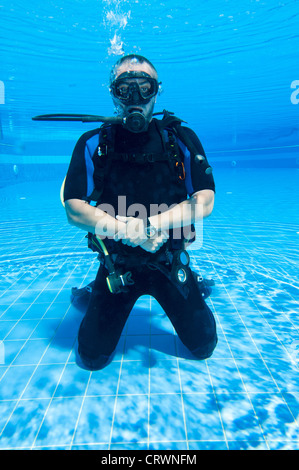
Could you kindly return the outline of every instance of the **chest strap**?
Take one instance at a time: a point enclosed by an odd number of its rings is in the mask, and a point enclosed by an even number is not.
[[[159,161],[168,161],[170,156],[166,153],[143,153],[145,154],[139,153],[123,153],[109,152],[109,156],[108,158],[112,160],[119,160],[125,162],[138,163],[136,164],[153,163]]]

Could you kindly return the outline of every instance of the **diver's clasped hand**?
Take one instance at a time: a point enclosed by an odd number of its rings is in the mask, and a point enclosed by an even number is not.
[[[146,234],[146,228],[144,220],[134,217],[116,216],[117,220],[126,224],[115,234],[114,239],[116,241],[120,241],[124,244],[130,246],[135,247],[139,246],[146,251],[151,252],[155,252],[159,250],[163,244],[167,241],[169,236],[166,231],[161,232],[157,232],[153,237],[149,238]]]

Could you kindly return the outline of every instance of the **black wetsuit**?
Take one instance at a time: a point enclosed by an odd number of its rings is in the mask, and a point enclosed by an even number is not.
[[[128,316],[138,298],[143,295],[152,295],[160,304],[167,314],[180,338],[196,357],[203,359],[211,355],[217,343],[216,325],[213,315],[203,298],[197,283],[189,267],[187,269],[187,282],[184,286],[184,295],[170,277],[165,276],[161,270],[152,268],[150,262],[162,254],[162,259],[166,249],[171,251],[182,240],[167,243],[155,254],[149,253],[139,247],[134,248],[109,240],[109,253],[119,253],[115,260],[117,267],[131,271],[134,282],[125,292],[114,294],[109,291],[106,280],[108,274],[106,266],[101,265],[95,280],[88,308],[79,330],[78,339],[80,356],[86,367],[92,370],[102,368],[107,362],[109,357],[115,349]],[[99,204],[111,205],[115,215],[139,215],[131,213],[139,204],[146,208],[148,217],[160,211],[163,203],[166,211],[170,205],[180,203],[195,192],[205,189],[215,190],[214,180],[210,173],[206,173],[190,153],[185,160],[185,179],[179,177],[178,169],[174,162],[161,158],[154,161],[147,156],[165,154],[165,142],[154,118],[146,133],[134,134],[118,126],[113,126],[113,149],[109,153]],[[98,129],[86,133],[79,139],[73,153],[65,184],[64,199],[86,199],[96,185],[97,159]],[[192,130],[186,129],[200,154],[204,155],[204,151],[199,140]],[[147,157],[143,160],[134,157],[143,154]],[[131,212],[127,213],[128,207]]]

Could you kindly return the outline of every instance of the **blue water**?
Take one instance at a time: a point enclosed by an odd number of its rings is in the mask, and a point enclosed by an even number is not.
[[[51,1],[41,5],[34,0],[23,3],[5,1],[0,9],[1,63],[0,111],[1,115],[0,154],[0,276],[0,449],[299,449],[299,355],[298,278],[299,196],[297,79],[298,19],[296,2],[252,1],[202,2],[191,0],[187,6],[171,1],[171,7],[159,1]],[[157,66],[165,90],[157,101],[157,110],[167,108],[184,118],[200,137],[213,167],[217,190],[214,213],[204,221],[202,247],[198,243],[189,248],[192,262],[202,274],[215,280],[215,286],[207,302],[216,317],[219,341],[212,358],[196,362],[177,337],[167,317],[154,298],[141,297],[129,317],[111,364],[101,371],[91,373],[78,367],[75,356],[76,336],[83,313],[70,304],[70,287],[84,285],[94,278],[98,265],[97,257],[87,249],[84,232],[68,225],[59,198],[59,191],[73,147],[78,137],[91,126],[31,122],[31,116],[42,113],[63,112],[111,114],[113,110],[107,88],[110,67],[122,52],[129,53],[136,51],[149,57]]]

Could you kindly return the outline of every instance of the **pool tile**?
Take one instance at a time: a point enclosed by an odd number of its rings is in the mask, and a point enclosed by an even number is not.
[[[239,440],[240,441],[228,441],[228,444],[229,450],[244,450],[248,451],[253,450],[253,451],[264,450],[270,450],[269,443],[263,440],[257,441],[246,441],[248,440],[243,441]]]
[[[265,362],[270,373],[278,387],[280,391],[294,393],[299,393],[299,371],[298,364],[290,358],[286,357],[287,358],[265,358]]]
[[[270,372],[265,363],[262,359],[255,358],[249,359],[243,359],[237,358],[236,361],[237,366],[247,391],[249,393],[266,391],[264,392],[278,392],[279,390]]]
[[[178,361],[175,359],[170,359],[168,360],[151,363],[150,371],[150,390],[151,394],[160,393],[178,393],[181,391],[180,376],[178,365]]]
[[[0,324],[0,340],[7,339],[13,329],[14,329],[16,321],[1,321]],[[24,339],[23,337],[22,339]]]
[[[1,321],[5,321],[9,320],[16,321],[20,320],[21,318],[25,316],[26,312],[30,306],[31,304],[32,303],[29,303],[25,304],[13,304],[9,307],[6,306],[5,312],[1,314],[0,312],[0,319]]]
[[[116,395],[118,389],[119,383],[119,376],[121,365],[121,361],[114,361],[116,362],[111,362],[108,366],[101,370],[92,372],[86,391],[86,395],[91,396],[95,396]]]
[[[148,448],[150,450],[156,450],[156,451],[160,450],[164,451],[165,450],[172,450],[176,451],[183,450],[188,450],[188,446],[187,441],[162,441],[160,442],[150,442]],[[150,461],[148,462],[153,462],[153,455],[152,458],[148,460]],[[178,454],[174,457],[179,458]],[[163,458],[163,454],[162,453],[161,458],[162,459]]]
[[[91,444],[95,445],[99,444],[102,446],[106,447],[110,442],[111,431],[113,416],[115,401],[115,397],[107,396],[101,396],[97,397],[86,397],[84,401],[76,429],[73,441],[73,445],[82,445]]]
[[[35,329],[30,337],[30,339],[34,339],[45,338],[51,339],[55,334],[58,327],[59,327],[61,320],[59,319],[50,319],[46,318],[40,320]]]
[[[69,357],[71,351],[74,344],[74,338],[61,338],[54,337],[54,339],[50,341],[46,351],[43,355],[41,359],[41,364],[62,363],[66,363]]]
[[[130,335],[149,335],[150,331],[150,325],[149,316],[143,315],[130,315],[127,322],[127,334]]]
[[[235,360],[230,358],[220,359],[215,358],[211,357],[211,358],[207,360],[207,365],[211,379],[212,386],[215,391],[224,392],[244,392],[245,388]]]
[[[27,386],[22,398],[29,398],[33,399],[50,398],[52,397],[59,382],[64,366],[63,364],[55,365],[39,365],[34,372]]]
[[[119,381],[118,395],[127,394],[149,394],[149,370],[147,365],[145,365],[143,361],[124,361],[122,365],[121,371],[121,375]]]
[[[185,414],[187,434],[189,441],[225,441],[225,435],[216,399],[214,394],[198,393],[199,394],[189,393],[183,395],[184,410]]]
[[[216,281],[207,303],[216,316],[219,342],[211,358],[204,361],[196,360],[176,335],[168,318],[155,299],[145,295],[136,303],[109,365],[102,370],[90,373],[77,367],[74,346],[84,311],[70,305],[70,287],[85,285],[95,277],[98,265],[94,255],[86,249],[85,233],[66,224],[64,210],[57,211],[56,197],[62,181],[47,182],[47,195],[43,196],[44,183],[30,183],[15,185],[14,190],[29,193],[26,200],[12,200],[10,188],[0,188],[0,195],[6,200],[0,237],[2,280],[0,296],[0,338],[4,338],[5,360],[0,366],[0,432],[7,422],[0,445],[6,448],[63,449],[175,450],[228,449],[298,449],[299,378],[296,344],[299,325],[297,291],[297,249],[298,235],[295,229],[297,215],[290,205],[291,217],[283,200],[277,221],[277,207],[271,206],[271,185],[261,193],[260,188],[271,181],[287,181],[282,193],[288,202],[297,185],[294,171],[247,171],[247,175],[238,169],[233,171],[217,170],[218,197],[212,216],[204,221],[204,245],[199,247],[197,242],[190,247],[195,268]],[[17,238],[17,228],[10,216],[11,212],[26,228]],[[246,184],[250,178],[254,199],[248,199]],[[32,209],[30,201],[34,190],[37,195]],[[18,201],[26,204],[27,211],[17,205]],[[20,241],[24,247],[19,254]]]
[[[46,412],[44,419],[34,442],[34,446],[40,447],[41,446],[62,446],[71,445],[82,403],[83,397],[76,397],[74,398],[54,398],[50,403],[49,407]]]
[[[150,345],[151,349],[150,354],[151,362],[168,359],[170,357],[177,357],[177,351],[175,339],[175,334],[160,334],[154,335],[152,334],[150,338]]]
[[[154,394],[150,396],[149,436],[150,443],[159,442],[186,441],[186,431],[185,427],[182,402],[182,398],[180,394],[170,393],[172,394]]]
[[[158,313],[160,314],[155,314],[151,316],[151,334],[154,335],[167,335],[165,334],[173,335],[174,333],[174,329],[169,319],[165,313]]]
[[[262,394],[257,394],[251,395],[253,406],[260,423],[263,432],[267,439],[282,441],[287,437],[293,441],[299,441],[299,424],[296,419],[298,415],[294,415],[290,408],[280,393],[264,393]]]
[[[80,368],[75,364],[67,364],[60,379],[59,383],[55,392],[55,397],[63,397],[84,396],[85,392],[91,373],[91,372]]]
[[[48,304],[35,302],[35,303],[30,304],[25,311],[25,313],[23,309],[23,316],[22,319],[25,320],[29,320],[42,319],[45,314],[48,308]],[[18,307],[22,307],[23,308],[23,304],[19,304]]]
[[[36,435],[45,413],[49,400],[44,400],[37,399],[33,400],[21,400],[17,405],[4,430],[0,440],[0,448],[29,448],[33,445]]]
[[[24,345],[14,360],[12,365],[21,365],[38,364],[46,351],[49,343],[49,339],[41,339],[39,340],[29,340],[24,343]]]
[[[4,341],[1,343],[1,347],[5,350],[1,350],[2,356],[1,354],[1,359],[3,359],[3,363],[6,365],[10,365],[23,348],[26,342],[26,340],[15,340],[11,341]]]
[[[35,365],[25,366],[10,366],[6,373],[2,378],[0,384],[0,400],[7,400],[16,399],[20,398],[35,369]]]
[[[29,338],[35,329],[38,324],[38,319],[33,319],[35,320],[21,320],[18,322],[16,324],[11,330],[6,339],[11,340],[20,340]]]
[[[148,436],[148,395],[128,395],[126,396],[118,396],[116,404],[111,443],[115,444],[118,443],[147,442]]]
[[[181,385],[183,393],[211,393],[213,389],[209,372],[206,361],[188,360],[180,360],[179,363],[180,377]]]
[[[256,414],[255,409],[249,396],[244,393],[234,393],[233,391],[229,394],[217,393],[217,400],[225,433],[227,440],[235,440],[257,441],[261,441],[264,437],[260,422]]]
[[[16,406],[16,400],[0,400],[0,434],[1,434],[8,420]],[[1,436],[0,438],[0,449],[1,447]]]
[[[135,335],[126,337],[124,355],[124,360],[142,360],[146,363],[149,364],[149,359],[150,339],[149,335]]]

